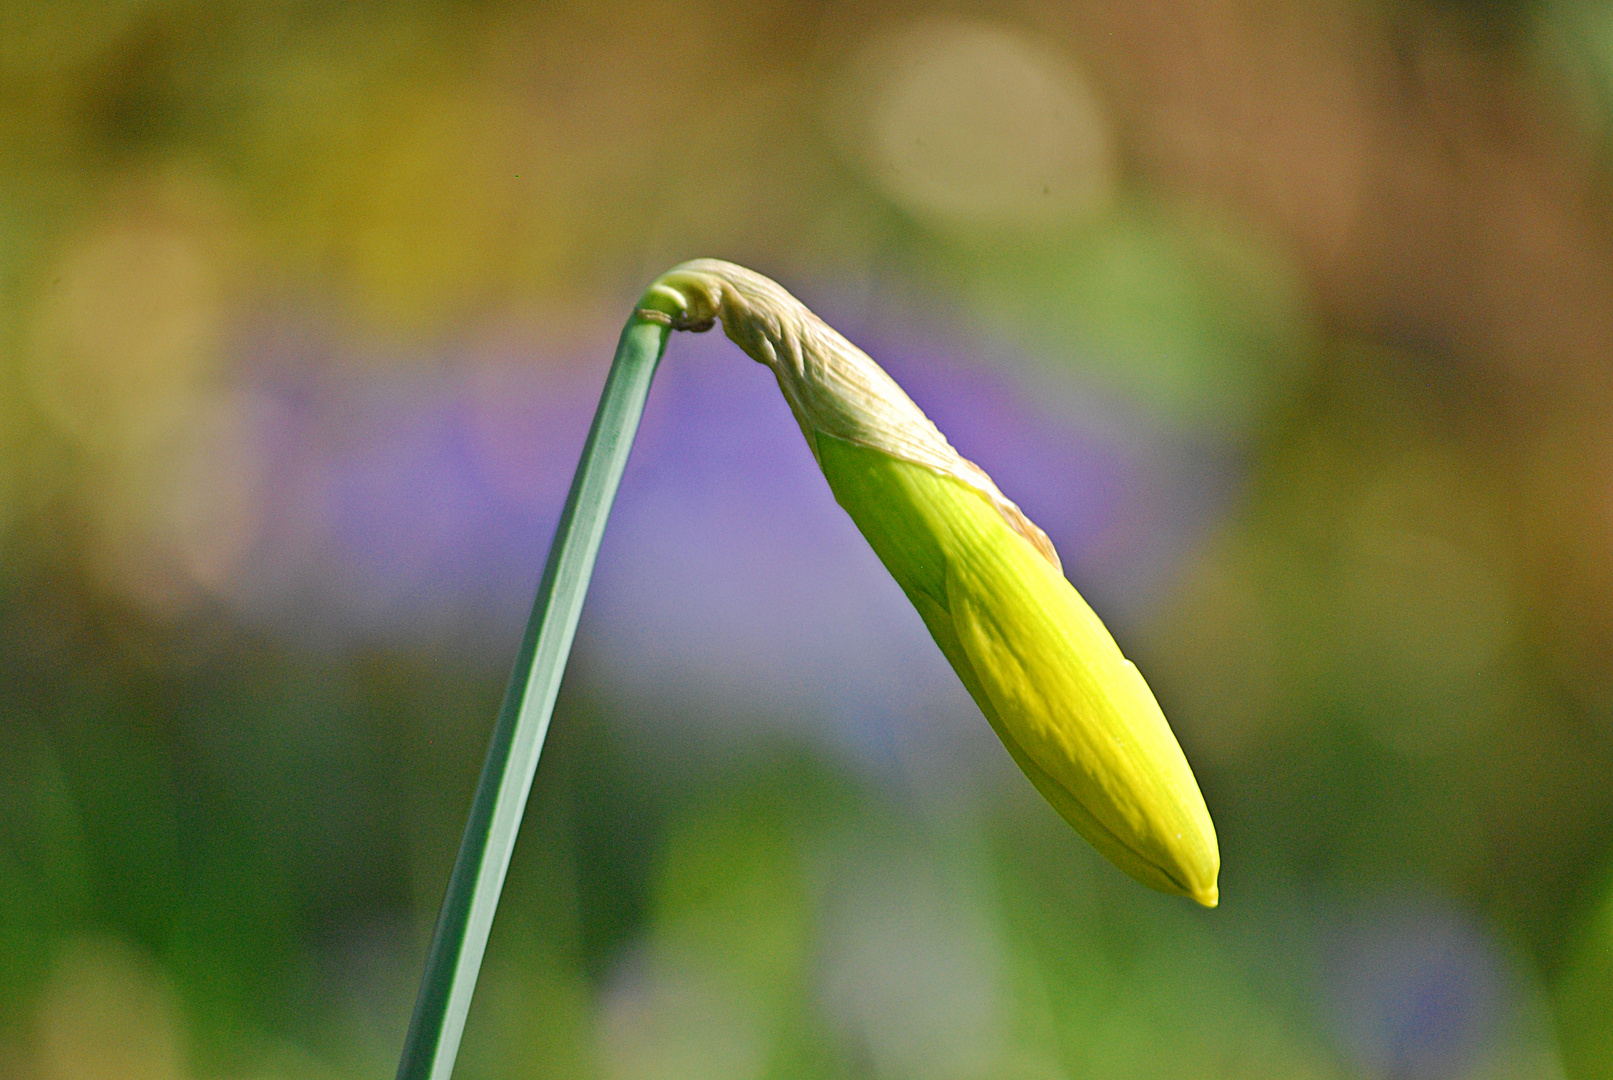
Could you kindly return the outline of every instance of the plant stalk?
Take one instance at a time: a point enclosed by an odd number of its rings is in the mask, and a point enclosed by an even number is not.
[[[398,1080],[448,1080],[452,1072],[484,952],[605,526],[643,411],[651,382],[672,328],[635,312],[624,328],[548,557],[501,709],[439,916],[397,1074]]]

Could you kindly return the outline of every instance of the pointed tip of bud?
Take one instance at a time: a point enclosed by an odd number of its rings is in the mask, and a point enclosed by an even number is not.
[[[1212,909],[1218,907],[1219,895],[1218,886],[1214,884],[1194,894],[1191,898],[1206,908]]]

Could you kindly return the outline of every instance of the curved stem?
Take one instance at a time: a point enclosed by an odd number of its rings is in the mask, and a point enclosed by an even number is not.
[[[549,554],[492,739],[456,861],[447,888],[399,1066],[397,1080],[447,1080],[452,1071],[485,948],[606,522],[637,430],[651,381],[671,331],[669,326],[636,312],[624,328]]]

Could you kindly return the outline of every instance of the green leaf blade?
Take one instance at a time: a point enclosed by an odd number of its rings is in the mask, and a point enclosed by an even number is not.
[[[453,1068],[486,945],[607,519],[640,421],[650,385],[669,336],[669,327],[634,315],[624,329],[550,551],[493,736],[440,913],[397,1074],[398,1080],[448,1080]]]

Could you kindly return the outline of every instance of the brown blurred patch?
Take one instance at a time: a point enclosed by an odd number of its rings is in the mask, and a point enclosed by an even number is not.
[[[1314,277],[1323,305],[1337,321],[1358,332],[1413,338],[1469,362],[1495,365],[1528,385],[1605,400],[1609,359],[1613,356],[1613,251],[1604,181],[1585,137],[1558,119],[1565,108],[1517,59],[1446,14],[1417,6],[1377,9],[1339,2],[1287,6],[1238,0],[1169,0],[1145,5],[1106,3],[1039,10],[1038,19],[1081,43],[1127,122],[1135,166],[1152,183],[1228,202],[1282,231]]]

